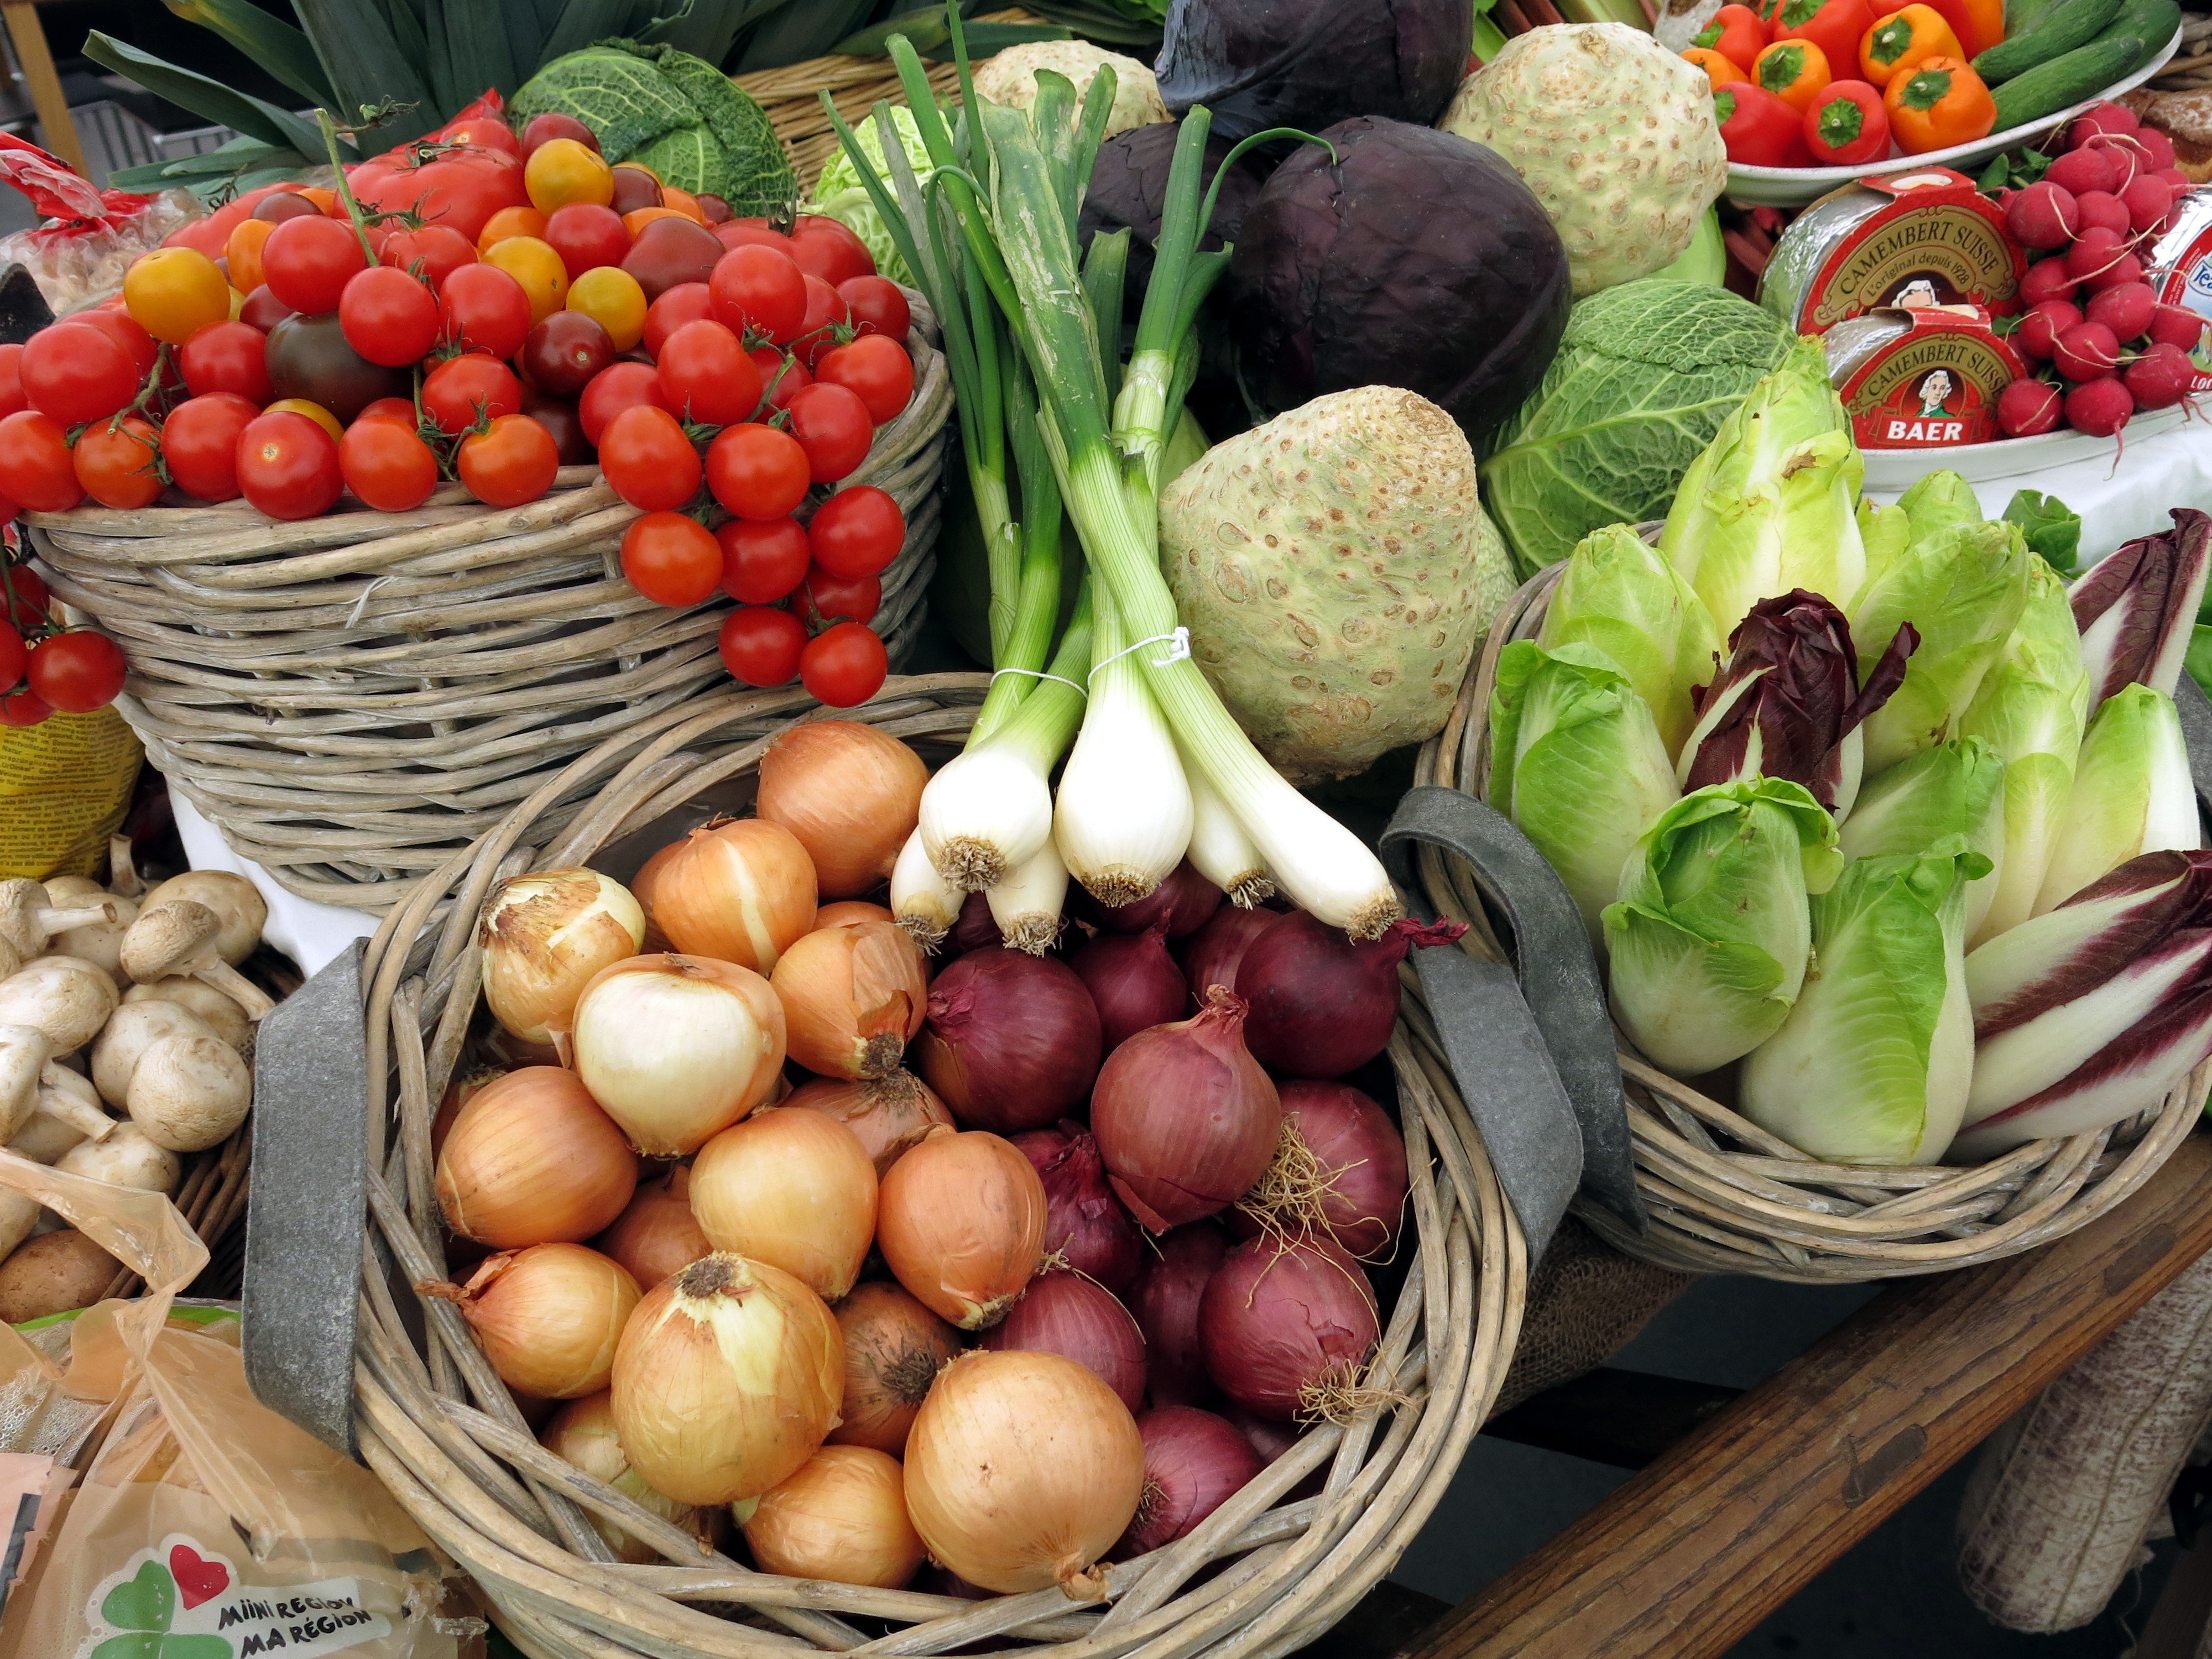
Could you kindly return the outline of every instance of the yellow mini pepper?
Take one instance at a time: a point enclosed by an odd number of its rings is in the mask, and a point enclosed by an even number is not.
[[[1966,55],[1943,15],[1929,5],[1915,3],[1877,20],[1863,38],[1859,51],[1860,64],[1866,81],[1886,88],[1893,77],[1917,67],[1923,60],[1938,56],[1963,59]]]
[[[1714,90],[1731,82],[1742,82],[1747,78],[1741,69],[1718,50],[1693,46],[1682,52],[1681,56],[1706,73]]]
[[[1808,108],[1820,92],[1834,78],[1821,47],[1807,40],[1795,39],[1771,43],[1755,59],[1751,79],[1802,112]]]

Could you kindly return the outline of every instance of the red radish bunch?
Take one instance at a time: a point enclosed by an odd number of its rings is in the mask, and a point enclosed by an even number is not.
[[[2161,304],[2146,274],[2151,241],[2165,228],[2191,185],[2175,166],[2172,141],[2121,105],[2095,105],[2069,125],[2063,144],[2038,182],[2002,197],[2008,235],[2036,257],[2022,277],[2019,293],[2025,312],[2011,337],[2024,356],[2045,368],[2007,387],[1997,403],[1998,424],[2008,436],[2035,436],[2064,423],[2093,436],[2119,433],[2136,410],[2168,408],[2187,398],[2197,374],[2191,356],[2200,343],[2205,321],[2182,307]]]

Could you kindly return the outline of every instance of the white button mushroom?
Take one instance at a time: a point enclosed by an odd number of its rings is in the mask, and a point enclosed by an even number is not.
[[[175,1003],[198,1016],[218,1036],[235,1048],[243,1048],[252,1027],[244,1010],[232,998],[200,980],[179,975],[130,987],[122,995],[125,1006],[151,1000]]]
[[[189,870],[161,884],[141,900],[141,909],[181,901],[191,901],[208,907],[218,918],[217,949],[223,961],[234,967],[245,959],[258,941],[267,920],[267,904],[252,882],[241,876],[221,870]]]
[[[80,1075],[52,1062],[52,1045],[45,1032],[28,1026],[0,1026],[0,1140],[13,1140],[36,1111],[57,1118],[77,1134],[96,1140],[105,1139],[116,1125],[101,1109],[96,1094]]]
[[[111,836],[110,849],[111,874],[107,890],[118,896],[137,898],[145,891],[144,884],[136,868],[134,847],[131,838],[122,836]]]
[[[197,1151],[221,1143],[244,1121],[252,1103],[252,1078],[241,1058],[229,1046],[211,1036],[173,1036],[157,1041],[146,1048],[132,1073],[126,1103],[131,1117],[156,1144],[178,1152]]]
[[[98,921],[57,932],[48,942],[48,953],[78,957],[99,967],[123,988],[131,983],[120,966],[121,944],[140,907],[128,898],[107,896],[103,903],[113,913],[112,920]]]
[[[91,1041],[119,1005],[115,983],[94,965],[71,956],[49,956],[38,958],[0,981],[0,1025],[33,1026],[46,1033],[57,1055],[70,1053]]]
[[[52,1166],[62,1171],[118,1186],[165,1194],[173,1194],[181,1178],[181,1162],[175,1152],[153,1140],[138,1124],[124,1123],[105,1142],[85,1141],[62,1156]]]
[[[98,922],[112,922],[118,914],[114,901],[109,898],[59,908],[49,903],[46,890],[36,881],[18,878],[0,880],[0,935],[26,959],[45,951],[52,937],[59,932]]]
[[[237,1002],[252,1019],[258,1020],[274,1006],[273,1000],[228,964],[218,950],[220,921],[215,910],[191,898],[148,902],[133,922],[124,940],[121,958],[125,973],[140,984],[175,975],[188,975],[210,983]]]
[[[60,1119],[35,1112],[12,1140],[6,1142],[6,1151],[35,1163],[50,1165],[87,1139]]]
[[[146,1048],[163,1037],[178,1035],[216,1037],[220,1035],[198,1016],[178,1003],[162,1000],[125,1003],[112,1016],[93,1045],[91,1079],[100,1097],[117,1108],[125,1105],[131,1075]]]

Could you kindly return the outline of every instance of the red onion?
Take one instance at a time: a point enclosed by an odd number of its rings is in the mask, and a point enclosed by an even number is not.
[[[1219,1212],[1248,1189],[1273,1159],[1282,1112],[1275,1086],[1246,1049],[1242,1036],[1245,1003],[1217,987],[1208,989],[1208,1005],[1192,1020],[1151,1028],[1133,1036],[1109,1056],[1091,1091],[1091,1124],[1115,1192],[1146,1226],[1156,1232]]]
[[[1075,1271],[1087,1275],[1119,1297],[1127,1291],[1143,1260],[1142,1231],[1108,1186],[1095,1138],[1079,1124],[1065,1121],[1057,1127],[1028,1132],[1011,1138],[1037,1170],[1046,1194],[1047,1209],[1043,1247],[1048,1255],[1058,1252]]]
[[[969,893],[941,948],[948,955],[957,955],[980,949],[1000,945],[1002,935],[1000,927],[990,911],[986,894],[980,891]]]
[[[1194,1405],[1212,1398],[1214,1391],[1203,1364],[1198,1336],[1199,1308],[1204,1288],[1228,1255],[1229,1243],[1217,1226],[1203,1222],[1176,1229],[1164,1236],[1146,1255],[1129,1297],[1129,1305],[1146,1340],[1150,1395],[1153,1405]]]
[[[1396,969],[1411,947],[1445,944],[1464,933],[1464,924],[1395,921],[1379,939],[1361,943],[1301,911],[1282,918],[1252,944],[1237,967],[1238,992],[1249,1006],[1246,1038],[1254,1054],[1273,1071],[1305,1077],[1334,1078],[1348,1073],[1379,1055],[1387,1046],[1397,1013],[1400,988]]]
[[[1237,1429],[1259,1455],[1264,1465],[1270,1465],[1298,1444],[1305,1431],[1300,1426],[1260,1417],[1231,1402],[1222,1408],[1222,1417]],[[1323,1490],[1329,1466],[1326,1460],[1278,1501],[1288,1503],[1318,1495]]]
[[[1170,1544],[1192,1532],[1265,1466],[1261,1456],[1243,1433],[1218,1415],[1188,1407],[1168,1406],[1145,1412],[1136,1420],[1144,1447],[1145,1482],[1137,1514],[1112,1553],[1126,1560]]]
[[[1401,1224],[1409,1186],[1403,1138],[1387,1112],[1364,1092],[1339,1082],[1297,1079],[1277,1085],[1285,1115],[1276,1159],[1231,1216],[1231,1230],[1243,1238],[1267,1225],[1296,1236],[1324,1231],[1356,1257],[1369,1261],[1387,1255]]]
[[[1110,934],[1133,934],[1145,932],[1164,919],[1168,938],[1182,938],[1198,930],[1213,916],[1225,896],[1186,860],[1180,863],[1146,897],[1116,908],[1099,903],[1079,887],[1071,890],[1085,894],[1085,918]]]
[[[1274,922],[1282,919],[1282,913],[1261,908],[1243,908],[1232,906],[1220,910],[1189,939],[1183,951],[1182,965],[1193,1008],[1205,1006],[1205,992],[1209,985],[1218,985],[1234,993],[1241,960],[1253,942]]]
[[[1103,1050],[1109,1054],[1135,1032],[1174,1021],[1184,1013],[1188,992],[1182,974],[1166,948],[1164,927],[1158,923],[1136,935],[1101,934],[1076,951],[1067,963],[1090,991],[1099,1014]]]
[[[1320,1237],[1292,1241],[1262,1236],[1235,1247],[1206,1285],[1200,1308],[1200,1346],[1208,1375],[1232,1401],[1261,1415],[1285,1420],[1298,1415],[1328,1415],[1358,1382],[1359,1371],[1380,1336],[1377,1304],[1362,1267],[1331,1240]]]
[[[1146,1369],[1146,1342],[1134,1318],[1113,1294],[1076,1272],[1057,1269],[1036,1276],[1001,1322],[985,1333],[979,1346],[986,1350],[1047,1351],[1075,1361],[1098,1375],[1133,1413],[1141,1407],[1145,1393]]]
[[[1098,1013],[1081,981],[1063,963],[994,945],[963,955],[939,973],[928,990],[927,1025],[913,1048],[922,1075],[963,1126],[1007,1133],[1048,1126],[1077,1107],[1097,1076],[1102,1051]]]

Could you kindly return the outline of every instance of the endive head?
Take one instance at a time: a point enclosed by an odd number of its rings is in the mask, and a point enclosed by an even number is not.
[[[1574,549],[1550,595],[1537,642],[1548,649],[1577,641],[1595,648],[1631,682],[1650,706],[1670,756],[1679,750],[1695,718],[1691,701],[1693,688],[1710,683],[1717,671],[1720,641],[1709,612],[1692,588],[1664,557],[1627,526],[1615,525],[1595,531]]]
[[[2127,543],[2075,581],[2070,595],[2073,616],[2080,632],[2081,654],[2090,676],[2092,708],[2131,683],[2173,695],[2204,594],[2208,568],[2212,565],[2212,516],[2192,507],[2172,509],[2172,529]]]
[[[2063,818],[2054,839],[2050,862],[2035,907],[2037,914],[2050,911],[2122,865],[2144,853],[2200,847],[2203,837],[2186,745],[2173,698],[2141,684],[2129,684],[2105,701],[2092,718],[2081,745]]]
[[[1957,524],[1979,524],[1986,517],[1969,481],[1954,471],[1940,469],[1923,475],[1903,494],[1896,506],[1906,514],[1911,542],[1928,539]]]

